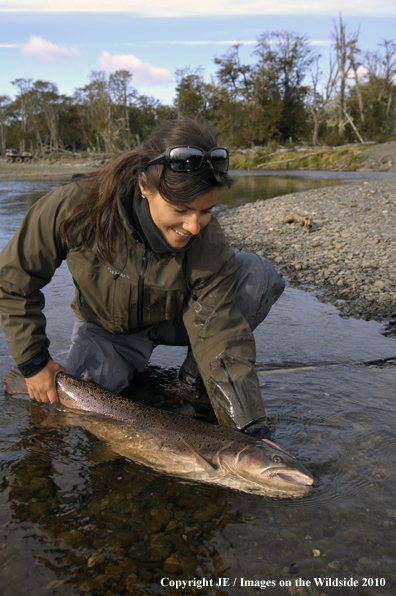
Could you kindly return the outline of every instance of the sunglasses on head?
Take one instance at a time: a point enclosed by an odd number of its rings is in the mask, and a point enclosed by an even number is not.
[[[182,173],[195,171],[201,168],[206,161],[210,162],[215,170],[222,172],[227,172],[229,165],[229,157],[227,149],[220,147],[213,148],[209,151],[205,151],[199,147],[187,146],[173,146],[167,148],[164,153],[148,162],[145,169],[152,165],[164,165],[173,171]]]

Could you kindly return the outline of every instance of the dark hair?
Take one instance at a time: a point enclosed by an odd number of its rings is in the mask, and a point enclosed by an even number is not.
[[[145,186],[149,192],[158,193],[167,201],[174,204],[189,204],[214,188],[230,187],[233,181],[228,174],[214,170],[207,161],[200,170],[187,173],[177,173],[162,165],[151,166],[144,172],[147,163],[165,151],[167,147],[174,145],[186,145],[197,146],[208,151],[217,145],[215,136],[206,128],[191,119],[182,118],[168,121],[156,129],[141,147],[124,153],[97,172],[83,177],[91,182],[90,189],[70,211],[62,224],[62,230],[69,248],[73,246],[71,235],[73,223],[82,221],[81,241],[88,250],[88,239],[94,239],[96,255],[100,261],[108,262],[112,260],[117,240],[122,236],[122,224],[118,209],[118,195],[128,193],[132,198],[134,189],[141,175],[145,174]]]

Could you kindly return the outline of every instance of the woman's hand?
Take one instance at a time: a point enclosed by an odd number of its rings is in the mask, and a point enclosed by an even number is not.
[[[38,401],[55,403],[59,401],[58,398],[56,388],[56,376],[58,372],[65,372],[66,368],[50,359],[48,363],[40,372],[33,376],[25,379],[30,397]]]

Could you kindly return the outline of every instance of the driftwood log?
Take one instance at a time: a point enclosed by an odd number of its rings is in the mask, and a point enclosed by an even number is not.
[[[289,212],[284,216],[283,220],[285,224],[291,223],[293,222],[297,222],[303,227],[309,230],[312,228],[312,220],[310,216],[303,216],[296,212]]]

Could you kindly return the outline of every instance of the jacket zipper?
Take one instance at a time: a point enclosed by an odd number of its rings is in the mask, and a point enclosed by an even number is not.
[[[140,330],[143,330],[143,324],[144,302],[144,283],[149,261],[151,257],[151,250],[146,250],[142,262],[142,264],[139,275],[138,288],[138,326]]]

